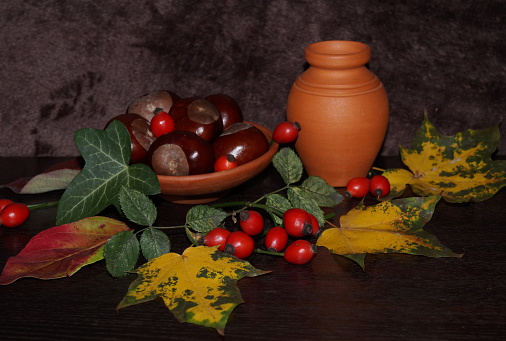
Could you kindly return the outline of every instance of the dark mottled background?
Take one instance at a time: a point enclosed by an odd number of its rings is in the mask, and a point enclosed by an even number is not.
[[[421,125],[424,109],[428,110],[430,118],[443,134],[452,134],[468,128],[483,128],[501,122],[506,109],[506,24],[506,2],[499,0],[462,1],[452,0],[398,0],[376,1],[371,0],[245,1],[148,0],[130,1],[30,1],[4,0],[0,4],[0,156],[42,155],[47,156],[78,155],[71,136],[74,130],[84,127],[102,128],[109,118],[123,112],[136,96],[158,89],[170,89],[184,97],[223,92],[234,96],[243,108],[246,118],[272,128],[284,118],[285,103],[291,84],[304,69],[303,48],[312,42],[337,39],[362,41],[372,47],[372,57],[369,67],[383,81],[389,96],[391,107],[390,124],[382,155],[396,155],[399,143],[409,147],[415,130]],[[498,154],[506,154],[506,125],[501,125],[502,141]]]

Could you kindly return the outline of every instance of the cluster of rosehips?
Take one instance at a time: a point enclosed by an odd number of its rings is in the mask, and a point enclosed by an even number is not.
[[[206,234],[203,239],[203,244],[207,246],[218,246],[218,250],[229,253],[241,259],[249,257],[255,251],[255,237],[262,236],[264,245],[267,251],[275,253],[283,252],[284,259],[290,263],[295,264],[304,264],[310,262],[313,258],[316,252],[316,246],[308,241],[305,237],[316,235],[319,231],[319,225],[317,220],[311,213],[299,208],[292,208],[284,212],[283,217],[283,226],[275,226],[265,232],[265,224],[263,216],[258,212],[254,210],[243,210],[239,215],[239,220],[240,230],[232,232],[225,228],[221,227],[213,229]],[[289,237],[296,239],[289,244]]]
[[[14,202],[10,200],[6,199],[0,199],[0,225],[2,225],[11,228],[16,227],[24,223],[28,218],[30,214],[30,210],[26,204]]]
[[[387,196],[390,192],[390,182],[385,176],[381,175],[375,175],[370,179],[366,177],[356,177],[349,180],[346,186],[345,196],[349,198],[361,198],[365,197],[370,192],[374,197],[379,198]]]
[[[225,94],[214,94],[204,98],[196,97],[181,98],[171,91],[155,91],[146,95],[140,96],[129,105],[127,113],[116,116],[107,123],[106,127],[114,120],[118,120],[125,125],[129,132],[131,141],[132,163],[146,163],[159,175],[179,176],[201,174],[233,168],[251,161],[264,154],[269,148],[269,142],[261,130],[249,123],[243,121],[242,111],[235,99]]]

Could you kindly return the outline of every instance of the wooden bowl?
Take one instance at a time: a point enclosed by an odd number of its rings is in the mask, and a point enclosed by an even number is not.
[[[214,201],[224,196],[231,189],[251,179],[265,169],[270,163],[273,157],[280,147],[277,143],[272,142],[267,152],[256,159],[232,169],[223,171],[204,174],[184,176],[170,176],[158,175],[159,182],[161,187],[161,197],[166,200],[174,203],[183,204],[200,204]],[[249,122],[247,122],[255,126],[263,132],[270,142],[272,139],[272,132],[265,127]]]

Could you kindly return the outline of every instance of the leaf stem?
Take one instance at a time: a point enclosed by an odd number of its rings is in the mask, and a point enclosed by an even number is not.
[[[377,167],[373,167],[370,169],[382,172],[385,172],[385,169],[379,168]]]
[[[177,226],[151,226],[156,229],[161,229],[161,230],[165,229],[169,229],[184,228],[187,226],[185,225],[181,225]]]
[[[50,207],[59,205],[59,201],[53,201],[51,202],[37,204],[27,205],[30,211],[42,208]]]
[[[271,255],[275,256],[279,256],[283,257],[285,253],[279,252],[268,251],[260,249],[255,249],[254,251],[255,253]]]
[[[341,227],[337,226],[336,225],[332,223],[327,220],[325,220],[326,223],[335,228],[339,228]]]
[[[283,212],[279,211],[279,210],[265,204],[259,204],[258,202],[259,200],[254,201],[256,202],[239,201],[224,203],[222,203],[211,205],[211,207],[216,208],[234,207],[238,206],[242,206],[244,207],[237,211],[239,211],[252,207],[262,209],[270,213],[277,214],[275,215],[282,216]]]

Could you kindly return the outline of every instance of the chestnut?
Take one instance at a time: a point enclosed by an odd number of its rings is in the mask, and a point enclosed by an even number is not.
[[[214,167],[214,159],[213,150],[210,143],[192,132],[186,131],[172,131],[161,136],[152,143],[147,155],[148,163],[155,173],[159,175],[179,176],[200,174],[212,172]]]
[[[212,144],[216,160],[219,156],[231,154],[235,157],[238,164],[240,165],[251,161],[259,157],[268,151],[269,147],[269,143],[265,135],[257,127],[245,122],[241,122],[233,124],[224,131]]]
[[[188,97],[186,98],[182,98],[176,101],[168,112],[172,117],[175,121],[187,115],[187,109],[189,104],[198,99],[197,97]]]
[[[150,123],[144,118],[137,114],[131,113],[121,114],[114,117],[106,123],[105,128],[107,128],[112,121],[117,120],[122,123],[127,129],[129,133],[131,142],[131,163],[135,163],[144,162],[148,150],[155,139],[150,129]]]
[[[170,113],[175,121],[175,129],[178,130],[191,131],[210,142],[214,141],[223,131],[223,125],[220,114],[214,105],[205,99],[186,99],[179,101]]]
[[[232,97],[226,94],[213,94],[204,98],[215,106],[219,112],[222,119],[223,125],[223,129],[227,128],[231,125],[235,123],[243,122],[243,116],[242,111],[239,105],[236,100]]]
[[[127,113],[135,113],[143,117],[150,122],[156,111],[162,110],[168,113],[173,104],[181,98],[171,91],[165,90],[157,90],[147,94],[143,95],[137,98],[131,103],[127,109]]]

